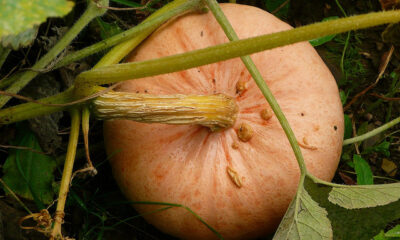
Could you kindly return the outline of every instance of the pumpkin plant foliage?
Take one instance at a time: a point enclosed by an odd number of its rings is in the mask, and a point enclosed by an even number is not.
[[[49,17],[61,17],[67,14],[71,10],[74,5],[73,2],[64,0],[1,0],[0,5],[2,9],[0,12],[0,40],[5,36],[12,35],[16,35],[28,30],[32,28],[36,25],[43,23]]]
[[[15,149],[11,150],[9,155],[4,164],[3,169],[4,176],[3,177],[4,182],[16,193],[21,196],[28,199],[34,200],[38,208],[44,208],[44,204],[50,204],[53,200],[54,192],[53,188],[54,178],[53,172],[56,167],[56,160],[44,154],[33,132],[29,130],[28,126],[24,124],[18,124],[18,130],[16,138],[11,144],[22,147],[21,149]]]
[[[344,239],[348,240],[371,239],[379,233],[390,222],[400,218],[400,211],[398,211],[400,204],[400,183],[390,184],[349,186],[325,183],[308,174],[306,174],[304,182],[300,187],[295,198],[291,204],[274,238],[275,240],[286,239]],[[334,235],[329,236],[330,230]]]

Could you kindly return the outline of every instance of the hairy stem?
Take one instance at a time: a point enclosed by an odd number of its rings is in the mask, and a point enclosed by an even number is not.
[[[105,119],[129,119],[134,121],[150,123],[183,124],[198,124],[209,127],[213,131],[233,126],[236,118],[237,106],[234,99],[228,96],[222,94],[212,95],[161,95],[139,94],[120,92],[109,92],[97,98],[93,103],[93,111],[98,118]]]
[[[86,72],[80,75],[80,81],[90,84],[100,84],[118,82],[124,80],[150,76],[177,71],[208,64],[257,52],[293,43],[312,39],[341,32],[374,26],[382,24],[400,21],[400,10],[396,10],[362,15],[324,22],[314,24],[282,32],[270,34],[243,40],[239,40],[215,46],[186,53],[147,61],[115,65],[107,67],[100,67],[91,71]],[[20,113],[27,109],[26,104],[13,108],[13,113],[26,118],[19,118],[18,121],[56,111],[53,107],[42,106],[40,113],[30,112],[31,115]],[[9,123],[6,119],[14,119],[10,111],[0,110],[0,124]],[[63,92],[59,95],[52,97],[52,99],[65,103],[67,101]],[[64,108],[59,107],[57,111],[62,111]]]
[[[375,129],[364,134],[353,138],[347,139],[343,141],[343,145],[348,145],[354,143],[363,141],[380,133],[394,126],[399,123],[400,123],[400,117],[397,118]]]
[[[259,88],[266,99],[270,105],[281,125],[288,139],[293,150],[300,168],[301,174],[303,175],[307,172],[303,157],[299,146],[296,138],[289,124],[278,103],[263,78],[261,74],[252,60],[249,56],[242,56],[241,59],[253,78]],[[213,0],[205,0],[208,6],[223,29],[229,40],[232,41],[239,40],[239,39],[233,28],[224,14],[217,1]]]
[[[78,51],[68,55],[58,62],[54,67],[57,68],[64,66],[111,47],[122,42],[125,42],[117,47],[125,50],[117,55],[115,51],[111,51],[107,54],[98,62],[96,66],[103,66],[118,63],[127,54],[163,23],[169,19],[185,12],[199,8],[201,0],[177,0],[179,1],[174,1],[166,5],[158,11],[153,14],[137,26],[114,36],[104,40]]]
[[[6,59],[11,51],[11,48],[4,48],[0,43],[0,69],[1,69]]]
[[[82,73],[78,76],[77,81],[83,84],[98,85],[118,82],[126,80],[151,76],[178,71],[217,62],[258,52],[294,43],[317,38],[328,35],[335,34],[351,30],[360,29],[387,23],[391,23],[400,21],[400,10],[371,13],[318,23],[281,32],[269,34],[243,40],[239,40],[189,52],[147,61],[128,63],[103,67]]]
[[[0,125],[8,124],[24,120],[43,115],[51,114],[52,113],[65,110],[72,106],[45,106],[40,104],[34,103],[26,103],[15,106],[0,110]],[[41,102],[46,103],[57,104],[61,104],[70,102],[74,100],[74,93],[73,88],[71,88],[57,95],[45,98],[40,100]]]
[[[69,189],[73,168],[76,152],[79,134],[80,128],[80,111],[75,108],[71,110],[71,128],[67,153],[64,166],[60,187],[57,204],[56,211],[54,218],[55,223],[53,229],[51,233],[51,239],[62,239],[61,226],[64,216],[64,212],[65,204]]]
[[[41,70],[44,68],[54,60],[70,43],[79,33],[92,19],[105,13],[106,9],[99,8],[90,0],[86,11],[84,13],[80,18],[72,27],[57,43],[53,48],[38,61],[34,65],[32,68],[36,70]],[[7,88],[7,92],[13,93],[17,93],[23,88],[35,77],[40,73],[37,71],[27,71],[20,76],[17,80],[13,82],[11,86]],[[12,97],[8,96],[0,96],[0,108],[2,108],[8,101]],[[103,0],[100,2],[104,5],[108,6],[108,0]]]

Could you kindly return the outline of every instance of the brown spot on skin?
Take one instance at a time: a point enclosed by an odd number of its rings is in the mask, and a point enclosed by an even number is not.
[[[247,123],[242,123],[237,131],[237,133],[239,140],[244,141],[242,142],[246,142],[248,141],[253,137],[254,133],[254,132],[250,125],[246,124]]]
[[[239,143],[235,141],[236,142],[233,142],[231,146],[232,146],[233,149],[238,149],[239,147]]]
[[[247,82],[245,81],[238,81],[236,85],[236,92],[237,94],[240,93],[244,92],[247,88]]]
[[[319,131],[320,127],[319,125],[314,125],[314,128],[313,126],[314,131]]]
[[[313,150],[317,150],[318,148],[314,146],[310,146],[308,143],[308,141],[306,137],[303,137],[303,143],[302,143],[298,141],[299,146],[305,149]]]
[[[267,108],[262,110],[261,110],[260,114],[261,118],[265,120],[269,120],[273,115],[273,113],[271,109]]]
[[[231,168],[232,167],[227,166],[226,171],[227,169],[227,173],[233,183],[239,188],[243,187],[242,186],[242,183],[239,175],[236,171]]]
[[[337,132],[337,128],[338,129],[336,125],[334,127],[335,132],[336,130]]]
[[[200,34],[201,37],[203,37],[203,31],[201,31]]]
[[[302,113],[301,112],[301,116],[304,116],[306,114]]]

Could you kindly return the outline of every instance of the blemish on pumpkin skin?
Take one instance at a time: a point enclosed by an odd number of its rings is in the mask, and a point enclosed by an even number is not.
[[[313,146],[309,145],[308,141],[306,137],[303,137],[303,141],[302,144],[299,140],[298,142],[299,146],[305,149],[313,150],[317,150],[318,148],[315,146]]]
[[[228,166],[227,166],[226,170],[229,177],[234,184],[239,188],[243,187],[242,186],[242,182],[241,179],[239,175],[235,170]]]
[[[233,149],[238,149],[239,147],[239,143],[236,141],[234,141],[231,146],[232,146]]]
[[[261,109],[260,114],[261,118],[265,120],[269,120],[273,115],[273,113],[271,109],[267,108],[262,110]]]
[[[253,137],[254,133],[254,131],[251,126],[245,123],[242,123],[239,127],[237,131],[237,135],[240,141],[241,140],[242,142],[246,142],[248,141]]]
[[[240,94],[247,90],[248,86],[246,85],[248,85],[246,81],[238,81],[236,84],[236,94]]]

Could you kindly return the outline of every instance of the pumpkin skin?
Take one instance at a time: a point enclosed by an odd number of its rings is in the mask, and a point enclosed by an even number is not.
[[[226,61],[174,73],[135,80],[127,81],[118,90],[123,91],[157,94],[207,94],[222,93],[236,98],[239,111],[233,128],[211,133],[208,128],[194,125],[188,126],[137,123],[127,120],[114,120],[105,122],[104,131],[106,145],[115,178],[126,197],[134,201],[150,201],[178,203],[189,207],[226,239],[251,239],[272,233],[278,225],[296,191],[300,173],[294,154],[276,116],[264,120],[260,115],[261,110],[271,109],[240,59],[236,58]],[[343,136],[343,112],[335,80],[314,49],[307,43],[303,42],[258,53],[251,56],[284,112],[300,144],[308,170],[314,175],[328,182],[332,179],[339,161]],[[154,33],[129,57],[128,61],[141,61],[185,52],[227,42],[227,38],[210,12],[205,14],[189,14],[170,21]],[[264,11],[253,7],[235,4],[220,4],[240,39],[290,29],[290,26]],[[166,233],[185,239],[216,239],[215,235],[187,211],[182,208],[174,208],[165,211],[144,215],[147,221]],[[254,132],[250,140],[246,142],[238,140],[237,129],[244,123],[248,124]],[[227,166],[237,172],[242,184],[240,189],[227,174]],[[141,214],[161,207],[151,205],[134,205]],[[237,94],[236,83],[246,81],[247,89]]]

